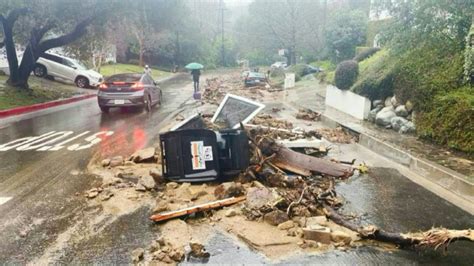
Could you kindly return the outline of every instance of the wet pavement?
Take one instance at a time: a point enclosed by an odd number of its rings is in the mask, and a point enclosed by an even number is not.
[[[191,94],[185,89],[189,84],[188,76],[182,76],[163,84],[165,100],[163,106],[149,114],[142,112],[122,112],[118,110],[107,115],[101,114],[95,100],[89,100],[70,108],[42,116],[13,123],[0,128],[0,144],[22,137],[39,135],[52,130],[60,131],[67,130],[76,132],[112,130],[114,134],[90,149],[75,151],[60,150],[55,152],[15,151],[0,152],[0,196],[13,198],[0,206],[0,264],[19,264],[43,262],[46,253],[48,262],[67,264],[130,264],[130,254],[133,249],[147,246],[159,233],[159,227],[150,222],[148,218],[152,206],[144,206],[107,224],[107,218],[96,224],[89,220],[103,211],[99,208],[90,208],[81,194],[99,181],[83,172],[92,157],[103,158],[118,154],[127,155],[136,150],[153,143],[159,130],[173,113],[182,108],[192,108]],[[411,181],[394,169],[394,164],[357,144],[335,145],[330,156],[343,160],[358,158],[373,167],[370,174],[358,176],[338,184],[337,190],[346,200],[343,212],[361,214],[361,223],[372,223],[385,229],[396,231],[425,230],[435,226],[443,226],[457,229],[474,228],[474,217]],[[208,264],[265,264],[272,263],[284,265],[293,264],[431,264],[474,265],[474,243],[453,243],[447,253],[428,251],[385,250],[373,247],[363,247],[342,251],[332,251],[327,253],[298,255],[277,261],[270,261],[235,239],[227,233],[217,231],[205,246],[211,254]],[[80,232],[90,229],[94,233],[86,238],[75,238],[74,234],[68,235],[68,231]],[[189,261],[182,264],[203,263],[202,261]],[[95,225],[92,229],[86,226],[90,223]]]

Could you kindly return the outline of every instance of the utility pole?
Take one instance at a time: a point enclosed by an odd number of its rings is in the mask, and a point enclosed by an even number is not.
[[[224,35],[224,5],[223,0],[220,0],[219,3],[219,9],[221,17],[221,53],[222,59],[221,57],[222,62],[222,66],[226,67],[225,66],[225,54]]]

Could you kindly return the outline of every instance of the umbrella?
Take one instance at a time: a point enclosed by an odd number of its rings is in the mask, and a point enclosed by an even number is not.
[[[192,69],[190,70],[198,69],[202,69],[204,66],[201,64],[195,62],[191,63],[190,63],[184,67],[187,69]]]

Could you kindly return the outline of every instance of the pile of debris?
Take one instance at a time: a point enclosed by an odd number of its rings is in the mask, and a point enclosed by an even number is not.
[[[270,257],[281,256],[292,252],[296,249],[316,250],[345,249],[362,245],[361,239],[370,239],[391,243],[401,247],[447,247],[452,241],[461,240],[474,241],[474,233],[468,230],[433,229],[427,232],[414,234],[389,233],[372,225],[359,226],[349,218],[338,213],[345,200],[335,191],[335,184],[351,177],[354,173],[368,171],[366,166],[324,158],[328,150],[321,140],[322,136],[332,142],[349,143],[355,139],[341,128],[306,131],[294,129],[292,123],[262,113],[252,120],[255,125],[241,125],[240,133],[245,133],[244,142],[250,146],[249,154],[241,154],[250,158],[243,171],[226,182],[193,184],[186,181],[179,183],[165,179],[161,169],[170,169],[166,166],[162,168],[160,150],[152,147],[138,151],[125,160],[120,156],[101,161],[101,175],[104,179],[102,186],[86,191],[85,196],[91,201],[104,202],[123,193],[132,191],[152,198],[155,205],[150,218],[160,226],[160,237],[147,248],[136,249],[132,253],[132,261],[138,263],[142,261],[149,262],[176,263],[190,257],[209,258],[210,254],[200,242],[206,241],[205,233],[215,229],[232,234],[252,247]],[[196,163],[197,170],[206,170],[206,162],[212,161],[219,155],[208,142],[192,140],[190,160]],[[303,119],[317,119],[317,113],[299,110]],[[220,97],[218,84],[217,92],[204,97]],[[205,125],[210,124],[208,115],[203,118]],[[303,144],[303,152],[294,151]],[[133,200],[141,201],[140,195]],[[219,82],[216,78],[210,84]],[[170,153],[163,150],[163,155]]]
[[[296,118],[299,119],[310,121],[319,121],[320,119],[321,114],[310,109],[304,108],[300,109],[296,115]]]
[[[358,142],[358,138],[355,136],[350,134],[345,130],[341,127],[336,127],[338,128],[327,128],[319,129],[319,133],[320,133],[322,137],[333,143],[343,143],[347,144],[354,143]]]

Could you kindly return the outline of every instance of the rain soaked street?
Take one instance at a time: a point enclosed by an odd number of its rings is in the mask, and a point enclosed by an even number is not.
[[[141,206],[136,211],[122,215],[111,223],[101,222],[91,229],[86,227],[89,222],[93,224],[94,215],[101,216],[102,209],[87,206],[82,193],[98,182],[97,178],[86,173],[87,166],[93,158],[104,158],[116,155],[126,156],[148,145],[156,143],[157,133],[177,113],[182,110],[192,111],[196,104],[191,98],[191,89],[188,77],[181,75],[164,82],[162,86],[165,97],[163,105],[149,114],[138,111],[114,111],[109,114],[102,114],[97,105],[95,98],[71,105],[64,110],[1,125],[0,144],[28,136],[38,136],[50,131],[73,131],[76,135],[85,132],[113,131],[112,135],[108,136],[101,142],[89,148],[81,150],[61,149],[57,151],[18,150],[0,151],[0,198],[8,198],[6,202],[0,205],[0,263],[72,263],[76,264],[93,263],[117,264],[130,263],[130,250],[148,245],[161,230],[148,219],[151,209],[150,205]],[[342,212],[347,214],[356,213],[360,215],[360,221],[374,224],[390,231],[399,232],[427,230],[434,226],[442,226],[454,229],[473,228],[474,224],[473,216],[411,181],[398,172],[395,164],[357,144],[339,144],[328,156],[342,160],[355,158],[372,166],[371,173],[356,176],[338,184],[337,191],[345,200]],[[334,264],[379,264],[383,263],[398,264],[438,263],[442,264],[469,265],[474,264],[473,243],[455,243],[450,246],[448,253],[429,251],[413,251],[399,250],[389,246],[364,246],[344,251],[336,250],[319,254],[298,254],[272,262],[222,230],[214,230],[206,247],[211,254],[209,263],[218,264],[229,263],[229,257],[239,256],[231,263],[246,264],[264,263],[299,264],[325,263]],[[82,230],[92,230],[86,238],[77,238],[69,232],[77,232]]]

